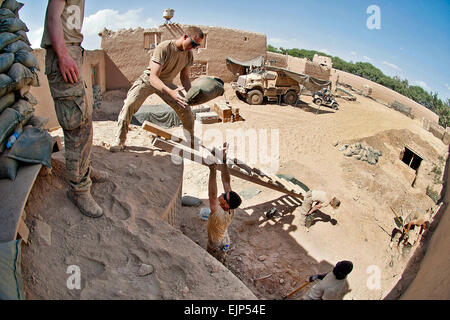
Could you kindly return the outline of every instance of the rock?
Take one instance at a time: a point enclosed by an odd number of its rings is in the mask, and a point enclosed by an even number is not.
[[[34,225],[34,231],[39,239],[43,241],[47,245],[51,246],[52,239],[51,232],[52,234],[52,230],[51,228],[48,224],[44,222],[39,220],[35,220]]]
[[[160,178],[160,182],[164,182],[164,179],[162,178]]]
[[[332,145],[335,147],[340,143],[337,141],[335,141],[335,143],[334,141]]]
[[[280,284],[284,284],[285,280],[284,282],[284,279],[281,278],[279,281]]]
[[[185,296],[189,293],[189,289],[186,285],[186,287],[184,287],[183,292],[182,290],[183,296]]]
[[[181,200],[182,204],[182,206],[198,207],[199,206],[202,204],[202,200],[198,198],[191,196],[183,196]]]
[[[261,261],[265,261],[267,259],[267,255],[260,255],[262,256],[258,257],[258,260]]]
[[[146,264],[142,264],[139,269],[138,271],[138,275],[142,277],[145,276],[152,274],[154,271],[154,267],[151,265]]]
[[[339,151],[343,151],[347,149],[348,148],[348,144],[345,144],[338,149]]]

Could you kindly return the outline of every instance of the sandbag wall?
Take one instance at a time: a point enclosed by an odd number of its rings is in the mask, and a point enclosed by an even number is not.
[[[36,71],[40,70],[38,62],[32,51],[27,35],[28,29],[26,25],[19,17],[19,11],[24,5],[14,0],[0,0],[0,131],[0,179],[8,178],[14,180],[19,166],[28,163],[43,163],[41,160],[27,154],[23,151],[29,152],[32,150],[25,150],[31,146],[43,148],[47,154],[49,140],[51,145],[51,138],[47,132],[41,129],[45,123],[45,119],[34,116],[34,107],[38,102],[30,92],[30,86],[39,87],[39,80]],[[12,147],[7,146],[8,139],[14,134],[18,137]]]

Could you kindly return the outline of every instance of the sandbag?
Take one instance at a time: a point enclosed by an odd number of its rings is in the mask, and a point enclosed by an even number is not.
[[[12,53],[2,53],[4,54],[0,54],[0,73],[4,73],[8,71],[14,62],[14,54]]]
[[[25,300],[25,296],[21,268],[21,245],[22,239],[14,240],[8,242],[0,243],[0,300]]]
[[[23,6],[24,4],[15,0],[4,0],[2,5],[1,8],[9,9],[10,10],[17,16],[18,12]]]
[[[18,161],[14,159],[7,157],[8,151],[6,151],[0,155],[0,179],[9,179],[14,181],[16,177],[17,172],[19,165]]]
[[[30,52],[32,51],[32,48],[22,40],[18,40],[12,43],[11,43],[3,48],[3,51],[6,52],[14,53],[20,50],[24,50]]]
[[[38,102],[36,98],[29,92],[28,92],[23,95],[23,98],[32,105],[34,106],[38,104]]]
[[[26,32],[30,31],[29,30],[26,25],[23,21],[17,18],[8,18],[0,21],[0,32],[11,32],[13,33],[22,30]]]
[[[10,10],[5,8],[1,8],[0,11],[0,20],[11,18],[16,18],[16,15]]]
[[[8,155],[9,158],[28,163],[40,163],[50,168],[51,168],[51,157],[53,146],[53,140],[46,130],[32,127],[27,127],[12,147]]]
[[[13,85],[13,81],[8,75],[4,74],[0,74],[0,97],[2,97],[12,91],[13,91],[14,87]]]
[[[202,204],[202,200],[198,198],[191,196],[183,196],[181,200],[182,206],[197,207]]]
[[[22,118],[23,119],[27,118],[30,114],[34,112],[34,109],[32,105],[28,102],[22,99],[19,99],[15,104],[10,107],[15,110],[21,114]]]
[[[219,96],[222,96],[224,92],[224,82],[220,78],[214,77],[203,77],[193,81],[191,89],[187,93],[185,98],[189,105],[197,105],[205,103]]]
[[[39,64],[36,58],[31,52],[22,49],[17,51],[16,51],[14,55],[14,62],[17,62],[29,68],[34,68],[40,71]]]
[[[14,131],[17,126],[23,119],[19,113],[15,110],[11,108],[6,108],[0,115],[0,144],[3,144],[9,137]]]
[[[31,42],[30,42],[26,33],[24,30],[20,30],[14,33],[19,37],[19,39],[24,41],[24,42],[30,46],[31,46]]]
[[[15,100],[15,94],[11,92],[11,93],[8,94],[0,98],[0,113],[7,108],[14,104]]]
[[[18,90],[27,85],[31,84],[34,78],[34,76],[30,69],[19,63],[14,63],[11,67],[8,73],[8,76],[13,80],[14,90]]]
[[[21,36],[14,33],[6,32],[2,32],[4,33],[0,33],[0,50],[2,50],[7,46],[12,43],[22,38],[21,37]]]
[[[39,116],[33,115],[29,120],[26,125],[30,125],[36,128],[42,128],[47,124],[50,119],[51,118],[46,118]]]

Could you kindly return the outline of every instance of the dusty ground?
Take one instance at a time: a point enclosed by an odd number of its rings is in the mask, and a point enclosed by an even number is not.
[[[439,192],[442,186],[434,183],[433,167],[447,158],[447,147],[430,133],[421,128],[421,123],[360,95],[357,102],[339,101],[341,108],[336,112],[323,106],[319,113],[309,97],[302,97],[303,103],[296,108],[271,104],[250,106],[238,100],[227,84],[226,97],[233,105],[238,106],[245,121],[205,125],[196,129],[196,136],[204,136],[208,129],[216,129],[226,139],[227,131],[268,129],[279,130],[279,173],[291,174],[311,188],[320,189],[336,195],[343,203],[334,213],[329,207],[321,211],[309,230],[299,224],[295,211],[297,204],[283,194],[257,186],[261,193],[244,201],[230,227],[232,246],[225,266],[260,299],[280,298],[300,285],[309,275],[329,271],[337,261],[344,259],[354,261],[354,269],[348,279],[352,290],[345,299],[381,299],[389,292],[398,280],[411,253],[391,255],[388,233],[395,227],[390,205],[399,212],[433,207],[433,202],[425,193],[426,186],[431,185]],[[104,298],[121,289],[129,297],[143,298],[215,298],[202,291],[205,286],[191,284],[206,281],[201,269],[206,265],[220,270],[216,263],[198,253],[186,262],[203,261],[191,272],[178,268],[190,246],[186,241],[181,248],[173,248],[172,238],[182,239],[182,233],[161,231],[157,235],[164,252],[150,254],[146,251],[152,248],[152,231],[159,230],[151,214],[138,216],[142,208],[164,204],[164,190],[153,190],[151,182],[141,176],[168,179],[174,174],[168,157],[150,148],[147,134],[134,125],[129,137],[127,152],[115,158],[102,147],[112,142],[112,122],[96,122],[94,134],[95,145],[94,164],[115,174],[113,182],[94,186],[94,197],[113,212],[99,224],[80,216],[64,196],[64,183],[59,179],[58,194],[49,199],[34,190],[28,206],[36,206],[29,214],[31,220],[45,221],[58,236],[53,236],[52,245],[62,249],[48,248],[39,239],[24,251],[23,261],[26,287],[32,298]],[[208,169],[192,162],[185,162],[182,194],[199,197],[207,207]],[[58,272],[51,266],[72,263],[71,256],[79,256],[88,269],[88,287],[80,293],[67,293],[66,289],[58,289],[67,277],[64,270]],[[174,266],[175,272],[165,271],[154,285],[164,288],[153,292],[132,277],[141,263],[154,259],[155,255],[161,261]],[[199,208],[182,207],[181,231],[201,247],[206,248],[206,222],[199,218]],[[338,149],[342,143],[363,141],[384,153],[375,166],[343,155]],[[126,92],[114,91],[106,94],[100,110],[95,110],[94,121],[116,120]],[[398,158],[405,145],[410,145],[425,158],[415,189],[411,186],[415,174]],[[369,266],[377,266],[380,273],[381,287],[368,289]],[[232,188],[240,193],[256,186],[232,177]],[[263,213],[275,206],[281,215],[268,222]],[[158,166],[150,169],[144,165],[155,156],[159,156]],[[157,96],[147,99],[146,104],[161,103]],[[126,166],[134,156],[138,161],[131,168]],[[252,296],[244,288],[235,295]],[[130,179],[129,169],[142,178]],[[113,285],[106,281],[112,278],[120,279]],[[115,185],[127,185],[126,193]],[[152,197],[158,197],[158,202],[147,201]],[[263,167],[259,158],[255,165]],[[219,193],[223,188],[218,180]],[[34,231],[32,238],[41,233]],[[178,284],[169,286],[171,280]],[[118,231],[114,237],[111,230]]]
[[[299,108],[269,104],[261,106],[250,106],[238,100],[229,88],[225,95],[233,105],[238,105],[245,122],[211,124],[203,127],[218,129],[226,135],[226,129],[252,128],[259,129],[280,129],[280,164],[279,173],[291,174],[311,188],[320,189],[334,194],[343,201],[341,207],[334,212],[331,208],[324,208],[309,230],[299,225],[294,203],[282,194],[256,186],[261,192],[256,197],[244,201],[230,228],[233,245],[226,265],[259,297],[271,299],[281,297],[298,287],[309,275],[328,271],[338,261],[344,259],[354,261],[354,270],[348,279],[352,290],[345,299],[381,299],[390,291],[400,277],[411,251],[402,256],[396,253],[392,256],[388,246],[391,232],[395,226],[390,206],[406,216],[409,211],[419,208],[425,210],[435,206],[425,193],[426,185],[432,185],[439,193],[443,185],[433,183],[434,175],[431,171],[434,164],[443,167],[447,154],[447,147],[430,133],[422,129],[420,123],[362,96],[358,96],[358,102],[339,101],[341,108],[338,112],[322,107],[317,115],[317,108],[311,101],[311,97],[301,97],[305,103]],[[208,207],[207,196],[208,169],[192,163],[185,166],[183,193],[203,199],[203,206]],[[338,149],[343,142],[363,141],[384,153],[376,165],[346,157]],[[183,232],[204,248],[206,244],[206,223],[199,218],[199,208],[186,208]],[[426,159],[422,164],[422,172],[416,183],[416,189],[411,187],[415,173],[399,160],[399,153],[408,145]],[[374,269],[374,265],[380,269],[381,286],[370,291],[366,284]],[[238,192],[255,188],[253,184],[232,177],[232,187]],[[272,221],[267,221],[263,213],[275,206],[282,215]],[[219,181],[219,192],[223,190]],[[335,142],[339,142],[338,147],[334,147]],[[260,280],[251,280],[269,276]]]

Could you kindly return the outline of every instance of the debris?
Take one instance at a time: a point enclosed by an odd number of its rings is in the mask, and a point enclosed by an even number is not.
[[[154,268],[153,265],[142,264],[139,269],[138,271],[138,275],[141,277],[149,275],[153,273],[154,272]]]
[[[267,259],[267,255],[262,255],[258,257],[258,260],[261,261],[265,261]]]
[[[272,274],[268,274],[270,275],[263,276],[259,278],[252,278],[251,280],[254,282],[258,280],[260,280],[268,278],[272,276]]]

